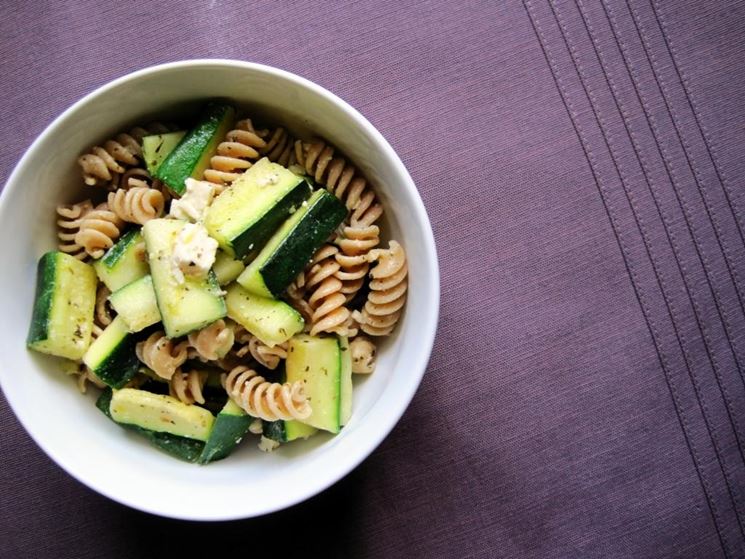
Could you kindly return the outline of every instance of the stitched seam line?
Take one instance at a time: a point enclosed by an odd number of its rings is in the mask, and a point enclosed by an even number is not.
[[[635,270],[627,255],[628,250],[620,230],[616,225],[615,211],[604,195],[604,187],[595,166],[594,158],[577,119],[574,110],[559,76],[558,71],[550,54],[538,21],[535,17],[529,0],[523,0],[524,6],[556,85],[561,99],[574,130],[578,138],[597,188],[612,230],[621,251],[622,260],[631,280],[631,285],[648,329],[669,390],[673,401],[673,405],[679,422],[698,478],[703,490],[717,535],[725,556],[730,557],[729,544],[720,526],[722,520],[711,494],[711,483],[700,468],[700,455],[690,434],[689,423],[681,405],[681,399],[672,377],[668,360],[659,344],[659,332],[649,312],[644,293]]]

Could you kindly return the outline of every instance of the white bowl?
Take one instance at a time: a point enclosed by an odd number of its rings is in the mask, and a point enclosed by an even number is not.
[[[40,447],[67,472],[93,489],[121,503],[155,514],[190,520],[226,520],[256,516],[287,507],[313,496],[343,477],[369,455],[390,432],[407,407],[421,381],[433,345],[439,308],[439,279],[435,245],[427,214],[409,173],[384,137],[355,109],[325,89],[288,72],[257,64],[224,60],[195,60],[162,65],[132,73],[96,90],[65,111],[35,141],[18,164],[0,196],[0,244],[4,271],[0,302],[4,318],[3,334],[0,338],[0,385],[18,418]],[[410,286],[406,311],[393,337],[382,344],[375,373],[368,378],[356,379],[353,418],[337,437],[319,436],[289,444],[270,454],[261,453],[251,439],[225,460],[202,467],[180,462],[112,423],[93,406],[94,395],[80,396],[72,379],[61,372],[56,360],[27,350],[24,343],[33,304],[36,262],[43,253],[55,248],[55,205],[80,199],[85,192],[76,163],[77,156],[95,143],[140,122],[197,106],[201,100],[224,96],[261,115],[282,123],[299,133],[313,131],[333,143],[351,159],[373,183],[386,208],[386,236],[399,240],[407,250],[410,270]]]

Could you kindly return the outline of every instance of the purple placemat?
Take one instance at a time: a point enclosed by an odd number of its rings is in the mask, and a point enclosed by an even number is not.
[[[60,470],[31,441],[0,397],[0,558],[139,557],[191,552],[198,556],[224,549],[242,554],[302,552],[332,557],[745,557],[745,456],[745,312],[744,195],[745,95],[744,7],[741,3],[692,1],[466,2],[273,3],[212,0],[192,3],[6,2],[0,5],[0,115],[4,124],[0,182],[4,182],[25,148],[57,114],[91,89],[137,68],[176,59],[206,57],[237,58],[276,65],[316,81],[355,105],[389,139],[413,175],[432,219],[442,261],[441,326],[428,373],[410,409],[385,443],[351,475],[323,494],[292,509],[254,520],[206,525],[161,519],[130,510],[93,493]]]

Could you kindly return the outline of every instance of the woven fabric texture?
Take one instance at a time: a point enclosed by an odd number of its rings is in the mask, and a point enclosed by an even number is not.
[[[128,509],[90,491],[55,466],[30,439],[0,397],[0,558],[200,556],[223,548],[240,553],[318,554],[327,557],[592,557],[745,557],[745,189],[745,88],[744,3],[683,0],[330,2],[243,2],[236,0],[193,2],[82,2],[3,2],[0,6],[1,185],[29,144],[55,116],[87,92],[123,74],[153,64],[187,58],[224,57],[266,63],[306,76],[352,103],[384,134],[409,168],[430,215],[438,245],[442,278],[441,320],[433,356],[420,391],[395,431],[360,467],[328,491],[292,509],[253,520],[201,525],[158,518]],[[5,316],[2,328],[18,327]]]

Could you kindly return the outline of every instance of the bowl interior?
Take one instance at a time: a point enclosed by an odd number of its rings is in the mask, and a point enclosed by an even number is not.
[[[317,493],[347,473],[376,447],[403,413],[421,379],[433,343],[439,300],[438,272],[433,238],[424,208],[406,169],[379,133],[353,109],[318,86],[287,73],[259,65],[225,61],[192,61],[147,69],[113,82],[88,96],[60,116],[31,147],[13,173],[0,199],[0,242],[5,265],[4,286],[0,299],[6,320],[5,336],[0,337],[0,350],[4,358],[0,373],[0,384],[15,413],[38,444],[71,475],[105,495],[141,510],[178,518],[210,520],[249,517],[286,507]],[[176,116],[197,106],[200,101],[216,97],[229,98],[252,115],[285,125],[306,138],[310,130],[332,142],[351,159],[374,185],[386,208],[385,237],[398,239],[407,249],[410,271],[410,288],[406,311],[395,335],[381,344],[376,372],[368,378],[356,378],[353,419],[337,437],[321,436],[287,445],[272,454],[262,454],[250,440],[226,460],[203,467],[186,464],[166,456],[107,420],[93,405],[95,393],[81,398],[73,380],[62,373],[57,360],[25,350],[25,338],[33,302],[36,262],[42,253],[55,248],[55,206],[59,203],[77,201],[86,196],[75,159],[89,147],[139,123]]]

